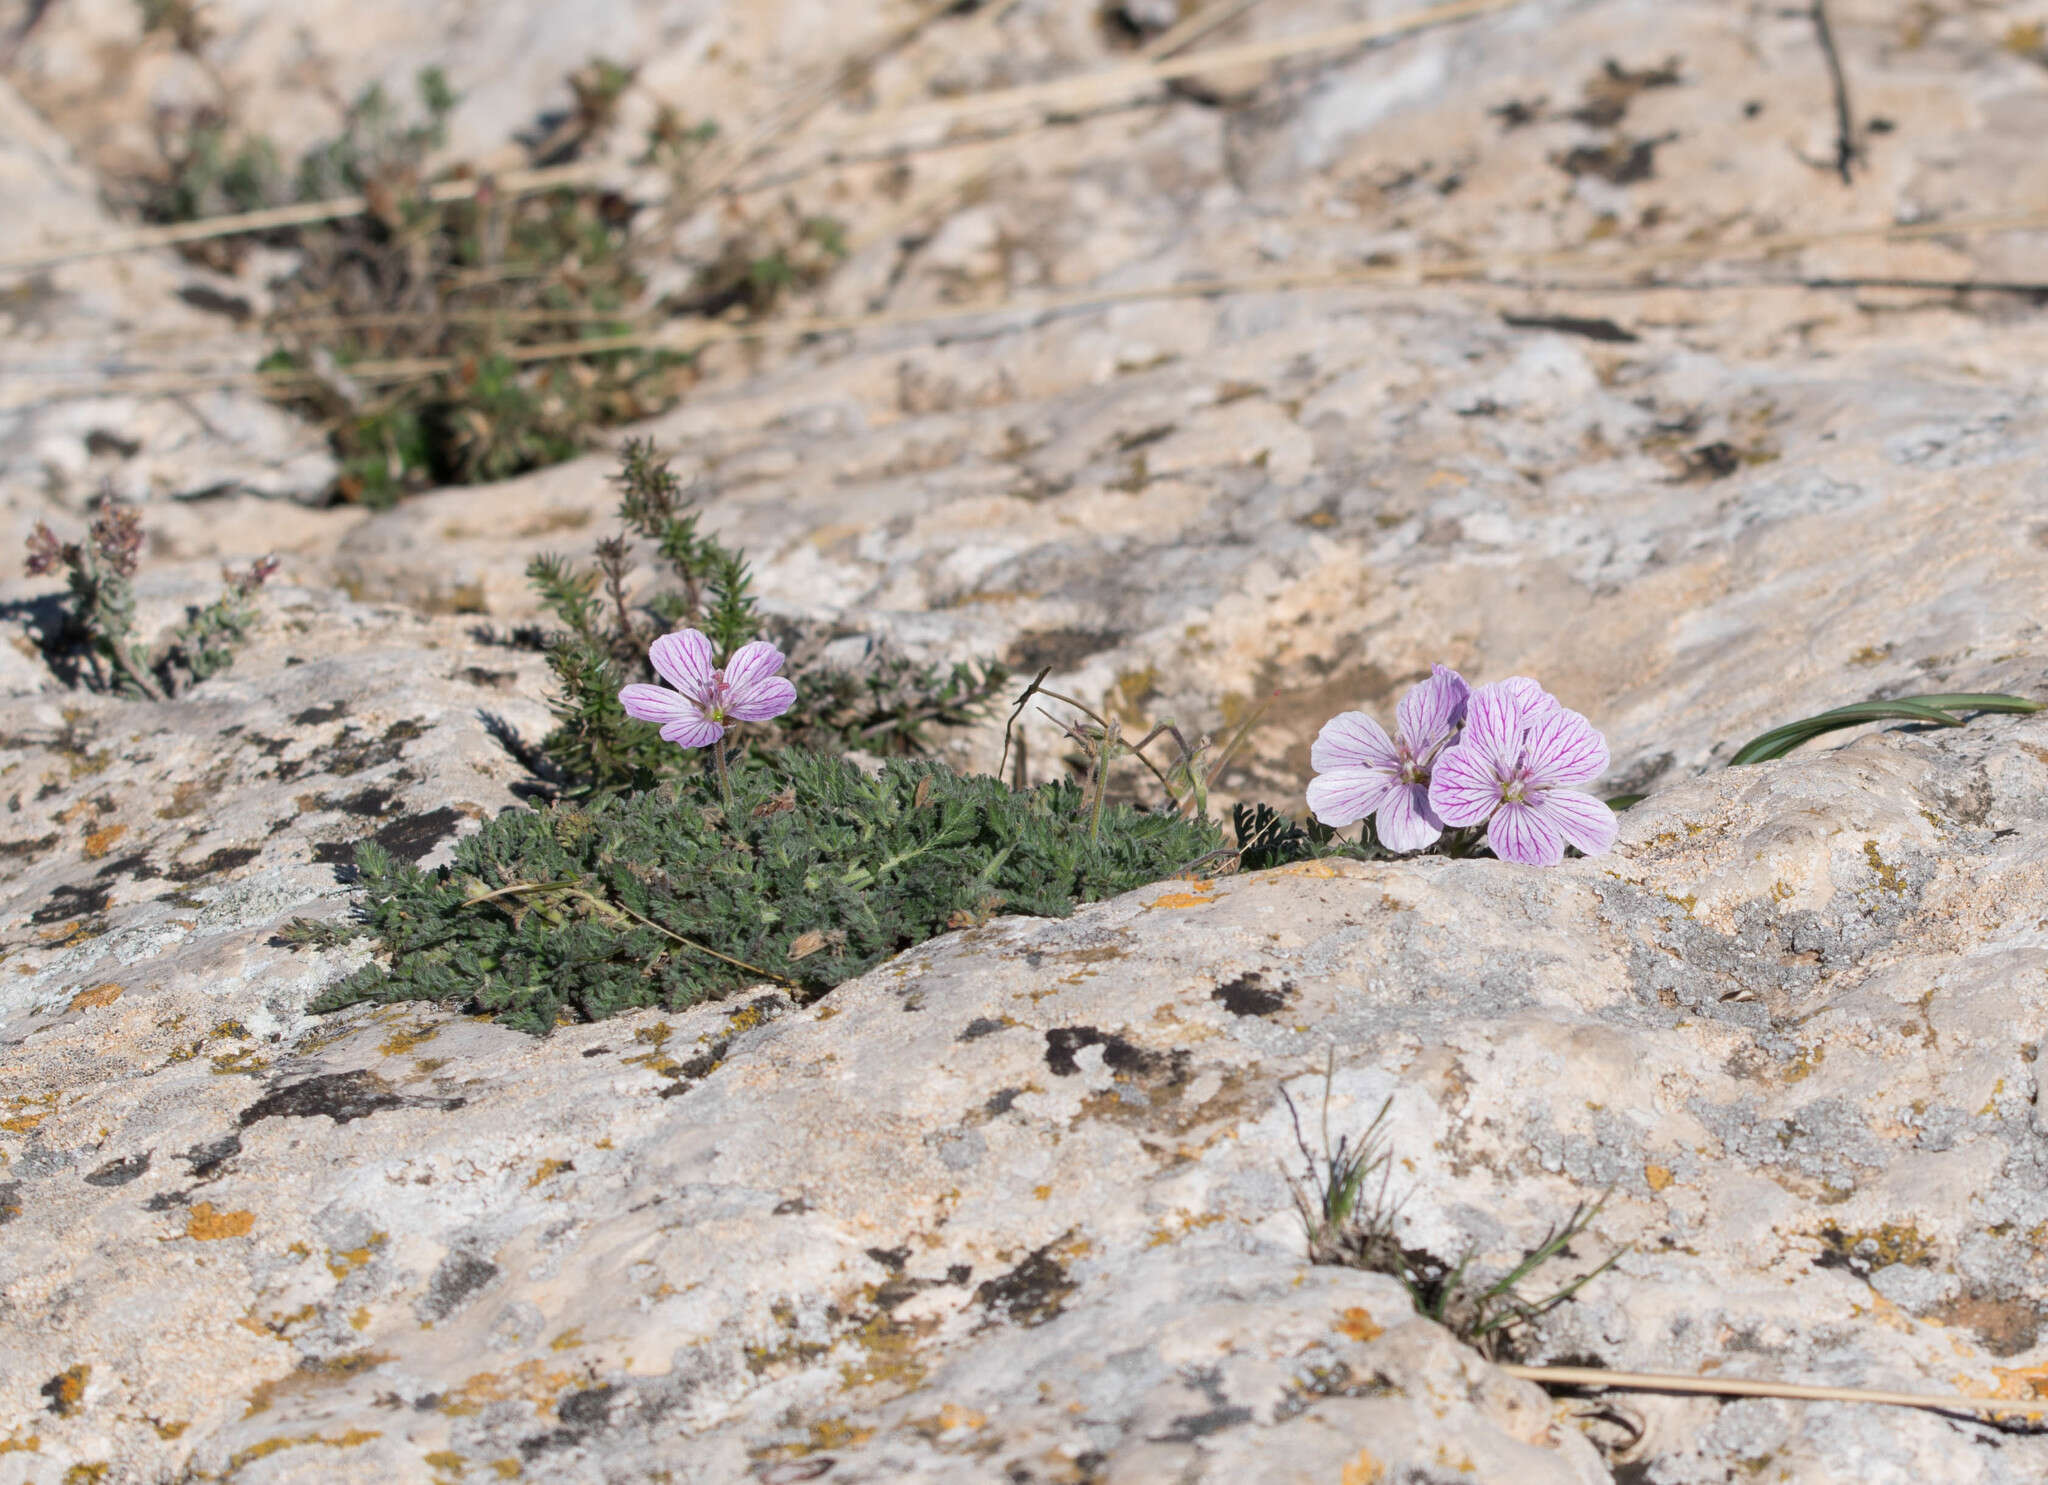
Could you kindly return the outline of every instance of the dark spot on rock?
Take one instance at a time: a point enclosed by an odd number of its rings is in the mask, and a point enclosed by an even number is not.
[[[123,437],[105,428],[94,428],[87,433],[84,443],[89,454],[96,456],[110,455],[125,460],[133,457],[141,450],[141,442]]]
[[[586,1059],[606,1055],[612,1050],[607,1047],[600,1046],[584,1050],[580,1055]]]
[[[83,1177],[87,1184],[99,1187],[118,1187],[128,1184],[143,1175],[150,1168],[151,1158],[149,1152],[108,1161]]]
[[[33,924],[46,925],[94,915],[104,911],[108,904],[110,888],[100,885],[69,884],[55,888],[43,905],[29,915]]]
[[[0,859],[27,859],[51,849],[58,843],[59,836],[56,832],[35,839],[0,842]]]
[[[1742,465],[1742,453],[1727,441],[1715,441],[1691,449],[1686,455],[1684,467],[1680,477],[1686,480],[1711,481],[1726,477],[1736,472]]]
[[[0,1226],[19,1217],[22,1211],[21,1198],[21,1183],[17,1181],[0,1183]]]
[[[1168,1431],[1156,1437],[1155,1442],[1187,1443],[1249,1421],[1254,1416],[1249,1408],[1236,1405],[1219,1406],[1204,1413],[1177,1417]]]
[[[435,1324],[466,1304],[499,1274],[498,1266],[472,1254],[453,1251],[441,1261],[430,1278],[426,1295],[415,1305],[415,1313],[424,1322]]]
[[[1005,1029],[1007,1023],[1001,1020],[987,1017],[979,1017],[971,1021],[958,1037],[957,1041],[965,1043],[990,1035]]]
[[[1558,167],[1574,177],[1591,174],[1616,185],[1628,185],[1652,178],[1655,173],[1655,150],[1676,138],[1674,133],[1653,138],[1631,139],[1619,136],[1601,145],[1579,145],[1554,160]]]
[[[189,1204],[190,1199],[187,1193],[171,1191],[165,1191],[154,1195],[145,1202],[143,1209],[149,1212],[161,1212]]]
[[[210,1176],[224,1164],[242,1151],[242,1143],[239,1134],[231,1132],[218,1139],[193,1146],[179,1157],[189,1162],[190,1174],[196,1179],[203,1179]]]
[[[95,874],[95,880],[103,880],[125,874],[136,880],[147,880],[160,877],[161,873],[151,866],[146,855],[138,853],[113,860],[100,867]]]
[[[892,1273],[901,1273],[912,1251],[907,1245],[891,1249],[871,1248],[865,1250],[866,1256]]]
[[[1050,1244],[1031,1253],[1009,1272],[983,1282],[975,1291],[975,1300],[995,1319],[1005,1319],[1026,1327],[1044,1323],[1060,1313],[1065,1299],[1078,1287],[1064,1268],[1051,1254],[1054,1245]]]
[[[1993,1356],[2007,1358],[2029,1351],[2037,1344],[2043,1324],[2043,1315],[2033,1302],[2021,1295],[2001,1298],[1965,1293],[1928,1312],[1928,1318],[1943,1326],[1966,1328],[1974,1333]]]
[[[177,297],[183,302],[201,311],[223,315],[239,325],[253,317],[254,310],[249,300],[241,296],[229,294],[203,284],[188,284],[177,290]]]
[[[512,670],[494,670],[479,666],[469,666],[456,672],[453,678],[461,680],[478,687],[503,688],[512,685],[517,680],[517,672]]]
[[[1236,1016],[1269,1016],[1285,1008],[1294,996],[1295,988],[1291,982],[1283,982],[1277,990],[1265,986],[1261,972],[1251,971],[1219,986],[1212,993],[1211,998],[1221,1003],[1227,1011]]]
[[[606,1425],[611,1397],[619,1390],[609,1383],[572,1393],[558,1404],[557,1411],[562,1426],[521,1441],[518,1447],[521,1456],[529,1461],[550,1450],[574,1447]]]
[[[1047,1032],[1047,1066],[1056,1076],[1071,1076],[1079,1071],[1077,1054],[1091,1045],[1104,1048],[1104,1063],[1113,1073],[1138,1076],[1153,1075],[1167,1068],[1177,1054],[1164,1054],[1139,1047],[1115,1033],[1104,1033],[1091,1026],[1053,1028]]]
[[[812,1208],[805,1198],[800,1196],[782,1200],[772,1210],[772,1215],[787,1215],[808,1213]]]
[[[1027,631],[1012,643],[1005,660],[1013,670],[1031,674],[1048,667],[1057,674],[1070,670],[1089,657],[1118,644],[1121,637],[1108,632],[1067,628]]]
[[[347,712],[349,703],[345,700],[337,700],[326,705],[308,708],[294,715],[291,720],[296,726],[313,726],[337,720]]]
[[[999,1116],[1008,1112],[1025,1090],[1021,1088],[1004,1088],[992,1095],[983,1106],[985,1114],[991,1117]]]
[[[398,760],[402,755],[404,743],[424,736],[424,727],[418,719],[405,719],[393,723],[380,735],[374,738],[362,735],[353,725],[344,726],[327,747],[305,760],[305,766],[319,772],[345,777]]]
[[[1608,319],[1560,315],[1524,315],[1504,312],[1502,319],[1505,324],[1513,328],[1549,330],[1606,343],[1636,343],[1639,337]]]
[[[59,1416],[68,1416],[77,1410],[83,1401],[86,1383],[90,1375],[90,1367],[84,1363],[69,1368],[46,1381],[38,1390],[47,1400],[46,1409]]]
[[[445,806],[429,812],[393,821],[377,830],[374,837],[378,844],[397,858],[409,862],[417,862],[453,833],[465,817],[453,808]]]
[[[381,817],[391,812],[398,798],[394,791],[386,787],[372,786],[345,797],[316,796],[319,808],[366,817]]]
[[[214,851],[202,860],[194,863],[175,863],[165,870],[164,876],[173,882],[188,883],[238,868],[260,855],[259,847],[224,847]]]
[[[274,1089],[239,1114],[238,1122],[244,1129],[265,1117],[329,1117],[339,1125],[392,1109],[410,1106],[435,1106],[450,1110],[465,1105],[466,1099],[408,1099],[393,1092],[383,1079],[363,1069],[320,1075]]]

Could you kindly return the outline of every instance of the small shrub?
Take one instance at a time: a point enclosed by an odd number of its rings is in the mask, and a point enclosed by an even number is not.
[[[1612,1267],[1628,1249],[1619,1250],[1598,1266],[1534,1301],[1523,1297],[1520,1287],[1554,1259],[1570,1256],[1569,1243],[1587,1232],[1605,1203],[1579,1204],[1510,1270],[1489,1279],[1473,1274],[1470,1250],[1453,1265],[1400,1242],[1395,1226],[1402,1199],[1389,1194],[1394,1160],[1383,1128],[1393,1100],[1385,1101],[1359,1137],[1341,1136],[1331,1144],[1328,1115],[1329,1086],[1334,1077],[1334,1055],[1325,1075],[1320,1154],[1307,1142],[1293,1098],[1282,1089],[1306,1171],[1287,1177],[1307,1237],[1309,1262],[1384,1273],[1400,1281],[1417,1313],[1444,1326],[1491,1360],[1510,1355],[1528,1327]]]
[[[560,627],[544,640],[559,689],[550,703],[558,722],[541,747],[572,797],[642,788],[701,769],[701,761],[660,739],[656,726],[628,717],[617,699],[621,685],[656,681],[646,653],[654,637],[685,627],[701,628],[723,656],[762,630],[744,554],[703,531],[689,495],[649,440],[625,444],[618,476],[620,530],[598,545],[596,567],[582,570],[555,556],[542,556],[529,565],[528,577]],[[772,727],[745,728],[745,735],[766,746],[904,756],[927,750],[933,729],[965,726],[978,719],[1008,680],[1008,671],[993,663],[922,664],[884,648],[855,669],[826,663],[831,632],[820,626],[791,625],[774,637],[791,658],[786,673],[797,686],[798,702]],[[665,586],[635,589],[634,553],[648,545],[671,581]]]
[[[135,634],[134,578],[142,545],[141,523],[132,508],[111,499],[103,500],[83,542],[61,542],[46,524],[38,521],[28,540],[26,570],[31,577],[64,571],[70,598],[58,627],[42,636],[44,657],[61,680],[102,690],[158,700],[227,668],[258,617],[255,595],[277,568],[276,558],[264,557],[240,573],[223,569],[224,591],[212,604],[188,609],[186,617],[154,655],[144,653]]]
[[[1091,838],[1086,794],[1065,782],[1017,792],[989,777],[962,777],[928,761],[892,760],[873,776],[840,759],[790,748],[734,771],[730,812],[702,775],[632,795],[504,813],[458,844],[452,866],[428,873],[399,863],[370,843],[356,848],[362,887],[361,927],[389,960],[345,979],[314,1003],[322,1011],[364,1001],[430,1000],[471,1008],[531,1032],[650,1005],[674,1009],[768,980],[813,997],[934,935],[1005,911],[1052,916],[1164,877],[1217,844],[1210,823],[1112,806]]]

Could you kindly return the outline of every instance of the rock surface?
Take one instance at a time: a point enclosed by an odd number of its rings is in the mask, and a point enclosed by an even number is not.
[[[1777,721],[1872,694],[1992,688],[2045,696],[2042,331],[2025,295],[1776,279],[2016,279],[2040,233],[1832,240],[1647,281],[1629,255],[2036,205],[2042,45],[2020,10],[1830,6],[1856,96],[1864,164],[1838,183],[1825,72],[1805,15],[1611,1],[1544,5],[1077,115],[1015,141],[828,166],[821,156],[900,106],[1128,59],[1081,6],[986,6],[927,28],[785,146],[783,191],[848,221],[850,258],[801,310],[957,317],[707,353],[697,395],[651,427],[776,605],[946,657],[999,653],[1139,722],[1220,730],[1274,695],[1226,792],[1298,803],[1314,729],[1339,708],[1382,710],[1431,661],[1539,677],[1608,732],[1614,789],[1647,789],[1613,856],[1547,871],[1433,859],[1163,883],[1059,922],[1005,919],[933,942],[803,1008],[772,994],[527,1037],[442,1007],[304,1011],[360,954],[286,948],[285,922],[345,911],[336,868],[364,835],[431,865],[476,821],[531,795],[517,747],[546,728],[544,666],[484,631],[531,617],[524,562],[603,534],[606,456],[369,515],[259,499],[316,488],[317,437],[250,401],[246,436],[210,402],[24,399],[11,359],[0,482],[14,536],[41,517],[75,535],[100,474],[149,501],[141,626],[154,634],[211,594],[214,559],[286,552],[261,635],[230,671],[161,706],[63,690],[36,658],[53,585],[0,584],[0,1181],[0,1485],[140,1480],[1627,1481],[2040,1480],[2048,1441],[1958,1417],[1834,1404],[1544,1396],[1421,1318],[1388,1277],[1309,1263],[1285,1177],[1302,1169],[1286,1101],[1354,1136],[1386,1103],[1404,1243],[1499,1273],[1583,1202],[1608,1203],[1538,1291],[1626,1253],[1527,1340],[1529,1359],[2010,1398],[2048,1395],[2048,1128],[2037,1071],[2048,1002],[2048,720],[1846,735],[1779,764],[1720,771],[1734,743]],[[911,6],[319,7],[213,6],[201,66],[112,2],[39,9],[0,78],[47,115],[0,131],[0,168],[79,231],[110,221],[72,150],[111,180],[177,89],[291,91],[280,47],[347,93],[443,59],[472,98],[454,148],[479,156],[547,108],[576,48],[645,54],[627,118],[670,96],[743,117],[907,19]],[[156,357],[149,334],[252,363],[262,339],[181,303],[177,261],[129,257],[5,287],[16,355]],[[977,297],[1566,249],[1613,261],[1471,283],[1250,292],[963,318]],[[1326,7],[1267,0],[1207,45],[1328,26]],[[686,268],[769,191],[674,224],[675,272]],[[962,765],[992,764],[1001,739],[987,727],[948,743]],[[1057,768],[1050,724],[1032,724],[1033,775]]]

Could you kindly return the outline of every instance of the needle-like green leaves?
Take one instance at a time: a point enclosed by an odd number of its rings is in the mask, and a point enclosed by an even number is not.
[[[1730,758],[1730,766],[1762,762],[1784,757],[1802,744],[1826,733],[1873,721],[1900,720],[1954,728],[1965,724],[1956,712],[2032,713],[2043,709],[2044,703],[2009,694],[1995,693],[1943,693],[1921,696],[1868,701],[1831,710],[1775,728],[1748,741]]]

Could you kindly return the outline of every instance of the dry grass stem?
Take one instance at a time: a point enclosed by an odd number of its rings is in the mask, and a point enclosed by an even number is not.
[[[1946,1411],[1999,1414],[2048,1415],[2048,1398],[2020,1401],[1997,1400],[1956,1394],[1939,1395],[1808,1385],[1773,1381],[1617,1371],[1585,1367],[1502,1364],[1498,1368],[1511,1376],[1543,1385],[1692,1394],[1880,1404]]]

